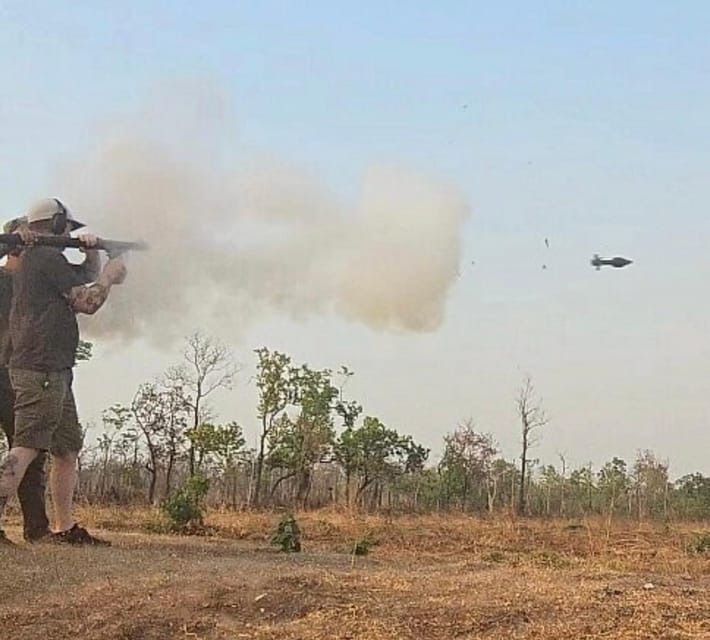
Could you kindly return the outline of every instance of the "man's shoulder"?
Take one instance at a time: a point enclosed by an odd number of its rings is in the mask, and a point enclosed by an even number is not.
[[[51,247],[33,246],[27,248],[23,253],[15,277],[15,296],[35,298],[45,296],[47,292],[56,290],[63,295],[76,285],[76,278],[69,262],[60,250]]]
[[[27,265],[38,265],[46,263],[61,264],[70,264],[61,251],[55,247],[43,246],[38,246],[27,247],[23,253],[20,266]]]
[[[23,253],[24,257],[30,256],[39,257],[61,257],[62,259],[66,259],[61,248],[44,245],[33,245],[25,249]]]

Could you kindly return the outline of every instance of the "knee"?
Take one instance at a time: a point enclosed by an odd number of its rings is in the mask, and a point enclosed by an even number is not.
[[[70,467],[75,467],[78,459],[78,453],[71,451],[64,451],[61,450],[52,452],[52,464],[58,466],[65,468]]]

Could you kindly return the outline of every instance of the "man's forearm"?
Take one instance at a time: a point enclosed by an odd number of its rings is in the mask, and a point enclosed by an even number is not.
[[[101,260],[99,251],[95,250],[85,250],[85,259],[83,263],[81,263],[80,267],[84,281],[88,283],[96,281],[99,277],[101,270]]]
[[[67,297],[71,307],[75,312],[91,315],[97,312],[106,300],[113,284],[119,284],[123,282],[126,276],[126,268],[121,258],[112,258],[106,264],[100,275],[91,283],[85,286],[78,286],[71,289]]]
[[[90,284],[72,288],[69,294],[68,298],[71,308],[77,313],[83,313],[88,315],[92,315],[98,311],[105,302],[108,296],[112,284],[105,278],[100,276],[96,281]]]

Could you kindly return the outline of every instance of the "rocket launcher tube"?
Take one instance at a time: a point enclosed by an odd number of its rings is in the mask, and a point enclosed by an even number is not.
[[[97,244],[92,247],[86,247],[80,238],[76,238],[64,236],[42,235],[37,235],[33,244],[40,246],[49,246],[61,248],[86,248],[105,251],[112,257],[120,255],[128,251],[143,251],[148,250],[148,245],[143,242],[119,241],[99,238]],[[9,234],[0,234],[0,245],[4,245],[8,248],[13,248],[24,244],[21,238],[18,234],[11,233]]]

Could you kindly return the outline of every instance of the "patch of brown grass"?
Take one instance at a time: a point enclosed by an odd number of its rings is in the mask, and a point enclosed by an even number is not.
[[[655,525],[591,520],[580,523],[441,515],[387,517],[332,511],[295,514],[303,529],[304,554],[278,554],[267,545],[279,513],[210,513],[206,522],[218,535],[206,538],[148,535],[139,532],[156,514],[146,509],[123,510],[91,507],[82,510],[82,521],[94,528],[111,528],[112,549],[70,549],[42,546],[0,552],[0,630],[20,640],[41,637],[53,640],[81,637],[99,640],[269,638],[285,640],[347,639],[573,639],[710,638],[710,557],[691,553],[689,542],[701,525]],[[347,552],[351,543],[369,533],[379,542],[368,557],[354,558]]]
[[[602,561],[621,567],[630,562],[635,568],[667,566],[671,572],[688,562],[693,537],[699,531],[710,531],[710,523],[683,523],[669,524],[623,520],[610,523],[604,518],[586,519],[582,522],[559,519],[523,519],[506,516],[480,517],[461,514],[437,514],[392,516],[326,509],[295,514],[301,528],[303,541],[311,549],[337,550],[368,535],[377,541],[379,555],[389,554],[440,557],[479,556],[497,554],[521,560],[532,558],[542,563],[554,564],[558,559]],[[205,522],[207,529],[224,538],[267,543],[281,514],[263,511],[215,511],[208,512]],[[144,507],[107,507],[85,506],[80,511],[81,520],[89,526],[121,531],[146,531],[160,516],[158,510]]]

